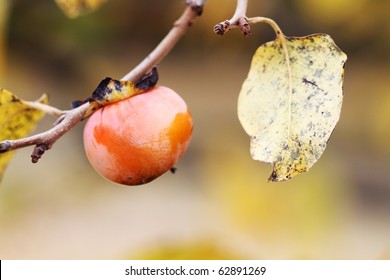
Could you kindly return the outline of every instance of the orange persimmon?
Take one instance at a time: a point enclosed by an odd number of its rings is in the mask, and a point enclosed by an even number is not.
[[[88,160],[101,175],[111,181],[126,185],[137,185],[144,184],[153,180],[172,168],[176,161],[185,153],[191,138],[193,126],[192,118],[184,101],[177,93],[167,87],[155,86],[144,93],[107,105],[99,109],[88,119],[84,129],[84,146]]]

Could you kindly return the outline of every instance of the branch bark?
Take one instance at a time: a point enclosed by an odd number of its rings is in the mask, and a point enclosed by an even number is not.
[[[7,140],[0,142],[0,153],[6,152],[29,146],[36,145],[31,155],[33,164],[39,160],[46,150],[50,149],[56,141],[81,121],[83,117],[90,107],[90,103],[86,103],[72,110],[64,111],[48,106],[43,106],[35,104],[31,104],[31,106],[39,109],[56,116],[60,115],[52,128],[42,133],[21,139],[13,140]],[[122,78],[122,80],[137,81],[145,74],[150,72],[152,68],[161,62],[187,31],[197,17],[201,15],[206,0],[186,0],[186,8],[181,16],[173,25],[172,29],[154,50],[131,71]]]

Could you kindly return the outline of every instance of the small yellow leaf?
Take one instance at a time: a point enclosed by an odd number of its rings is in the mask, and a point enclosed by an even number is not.
[[[34,109],[27,105],[20,99],[8,90],[0,89],[0,141],[18,139],[26,137],[30,132],[34,130],[37,122],[44,116],[44,112]],[[0,153],[0,178],[1,178],[8,163],[12,159],[13,152]],[[37,102],[48,104],[48,98],[45,93]]]
[[[75,18],[85,13],[94,11],[107,1],[108,0],[55,0],[57,4],[69,18]]]
[[[342,87],[344,71],[344,67],[347,57],[335,44],[331,37],[325,34],[316,34],[305,37],[280,37],[259,47],[254,56],[248,76],[243,84],[238,101],[238,113],[239,119],[244,129],[249,135],[251,139],[250,151],[253,159],[273,164],[273,171],[269,179],[271,181],[282,181],[287,180],[298,174],[309,170],[322,154],[329,138],[340,116],[343,94]]]

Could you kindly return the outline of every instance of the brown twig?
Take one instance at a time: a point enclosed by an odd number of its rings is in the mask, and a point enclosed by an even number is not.
[[[39,109],[56,116],[59,117],[52,128],[42,133],[21,139],[13,140],[7,140],[0,142],[0,153],[6,152],[29,146],[36,145],[31,156],[34,163],[38,161],[46,150],[50,149],[57,140],[81,121],[83,117],[90,107],[90,103],[86,103],[72,110],[64,111],[48,106],[43,106],[36,104],[30,104],[35,108]],[[150,72],[153,67],[160,63],[187,31],[197,17],[201,15],[205,0],[186,0],[187,5],[182,15],[174,24],[171,30],[155,49],[136,67],[122,78],[122,80],[137,81],[146,73]]]
[[[250,27],[246,14],[248,0],[237,0],[237,2],[236,9],[234,14],[230,20],[226,20],[215,25],[214,28],[214,32],[219,35],[223,35],[228,31],[234,28],[239,28],[245,37],[250,35],[251,34]]]
[[[135,81],[139,80],[145,73],[149,73],[152,69],[155,66],[168,54],[186,32],[193,22],[197,16],[201,15],[203,7],[205,1],[199,1],[193,0],[191,1],[186,1],[187,7],[180,18],[175,22],[171,30],[155,49],[137,66],[131,71],[122,78],[122,80]]]
[[[65,111],[61,117],[56,121],[56,125],[50,129],[42,133],[38,134],[28,137],[20,139],[12,140],[6,140],[0,143],[0,152],[6,152],[29,146],[36,145],[32,153],[32,160],[35,164],[38,160],[46,150],[50,149],[55,142],[62,136],[82,120],[82,118],[88,109],[89,107],[89,103],[86,103],[81,106],[69,111]]]

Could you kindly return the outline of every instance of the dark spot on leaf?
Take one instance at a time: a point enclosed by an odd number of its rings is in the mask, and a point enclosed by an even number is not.
[[[314,81],[310,81],[305,78],[304,79],[303,77],[302,82],[306,84],[310,84],[316,87],[318,87],[316,83]]]
[[[117,80],[113,80],[115,88],[115,90],[120,91],[122,90],[122,83],[121,82]]]
[[[11,99],[12,97],[11,102],[18,102],[21,100],[13,95],[12,95]]]
[[[92,99],[95,100],[100,101],[104,100],[105,95],[111,92],[112,90],[107,87],[112,79],[108,77],[104,79],[103,79],[95,90],[92,95]]]
[[[273,171],[270,176],[270,180],[272,181],[276,181],[277,177],[277,175],[275,171]]]

